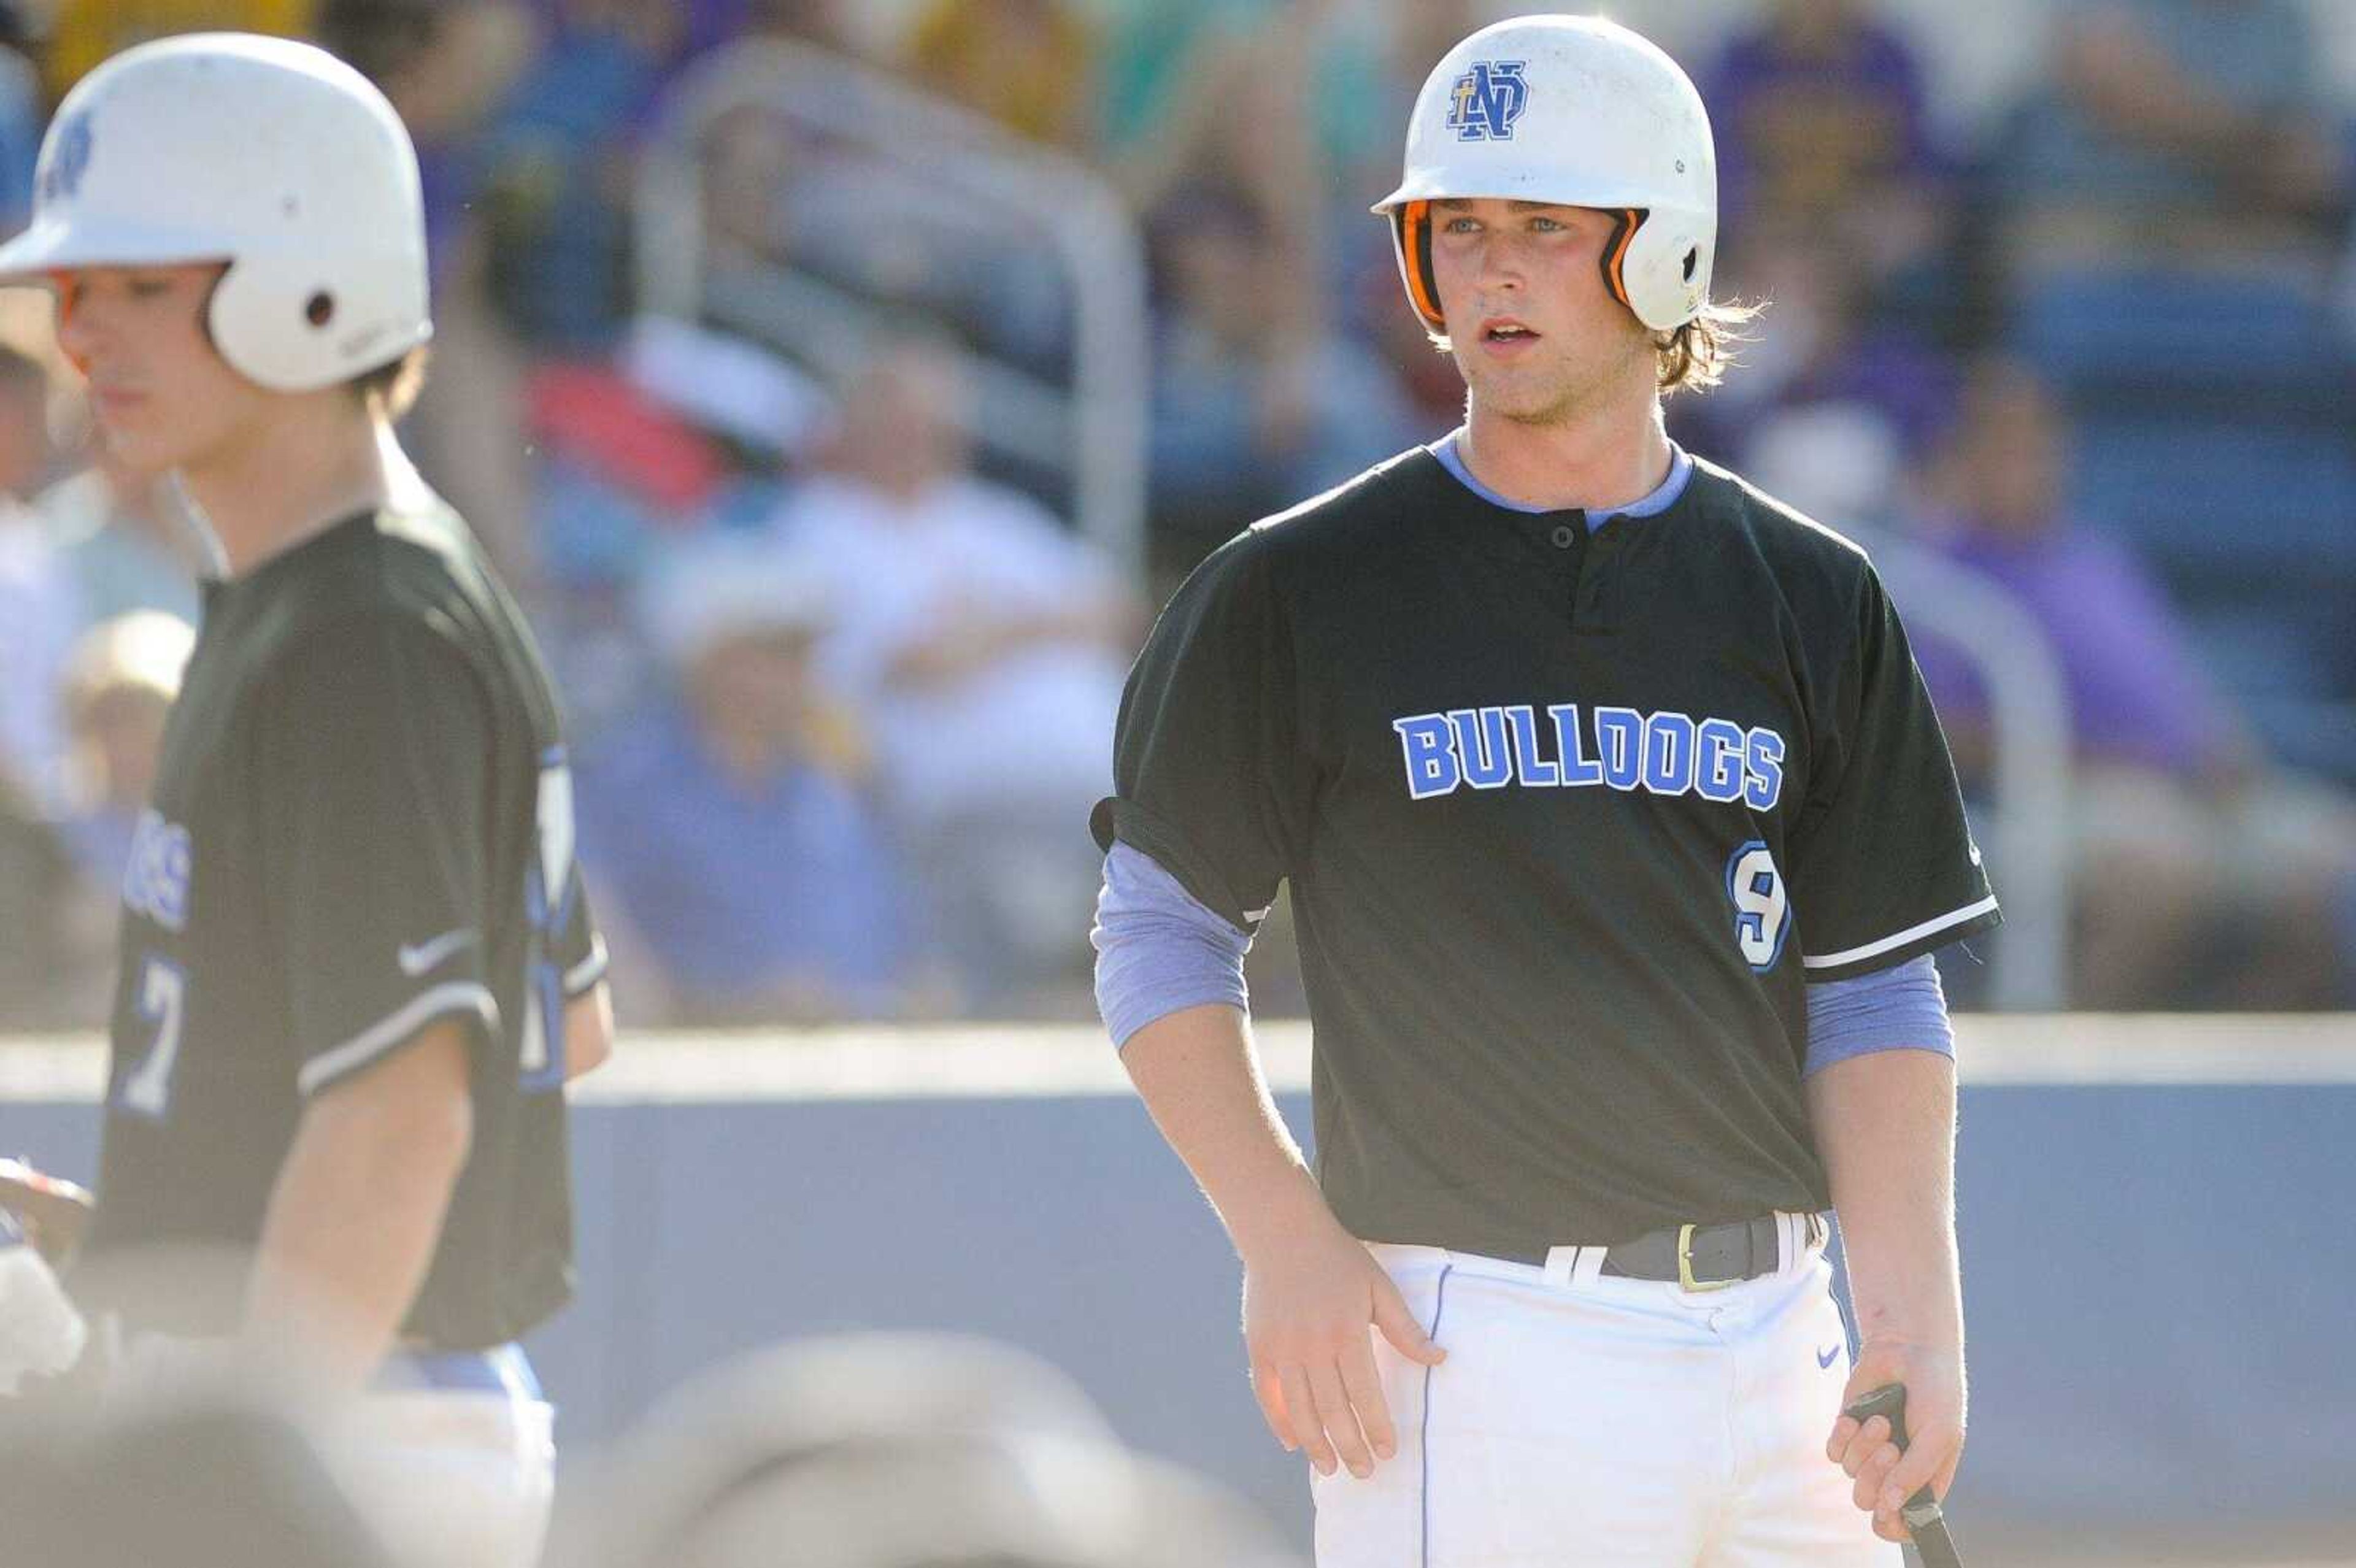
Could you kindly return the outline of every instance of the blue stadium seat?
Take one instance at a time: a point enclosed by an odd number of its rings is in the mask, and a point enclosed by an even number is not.
[[[2311,612],[2319,608],[2302,595],[2286,596],[2278,593],[2266,599],[2195,608],[2189,614],[2206,669],[2226,689],[2246,699],[2268,699],[2290,705],[2331,699],[2335,682],[2332,663],[2318,642],[2319,626]]]
[[[2343,785],[2356,786],[2356,700],[2305,700],[2260,697],[2247,701],[2244,717],[2270,756],[2286,765],[2338,780]]]
[[[2201,649],[2202,658],[2274,755],[2296,764],[2356,782],[2356,458],[2343,432],[2178,415],[2088,411],[2078,421],[2072,488],[2072,516],[2126,539],[2161,573]]]
[[[2154,270],[2115,272],[2060,273],[2026,283],[2015,303],[2011,347],[2073,398],[2099,395],[2165,405],[2183,401],[2249,409],[2253,399],[2267,411],[2321,424],[2340,418],[2336,401],[2349,387],[2352,363],[2344,335],[2322,304],[2288,288],[2268,288],[2243,281]]]
[[[2074,515],[2134,540],[2171,579],[2197,573],[2282,584],[2308,571],[2335,578],[2356,565],[2356,459],[2343,435],[2332,440],[2268,421],[2241,424],[2209,420],[2122,414],[2097,416],[2089,411],[2077,423],[2072,495]]]

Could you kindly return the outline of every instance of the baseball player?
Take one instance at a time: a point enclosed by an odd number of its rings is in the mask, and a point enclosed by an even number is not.
[[[355,70],[308,45],[219,33],[144,44],[100,66],[63,101],[42,146],[31,227],[0,251],[0,277],[54,285],[61,347],[84,373],[101,435],[137,470],[174,472],[217,540],[220,560],[126,876],[97,1211],[76,1279],[83,1303],[112,1319],[137,1363],[143,1342],[225,1339],[303,1362],[329,1390],[369,1390],[379,1466],[434,1474],[435,1507],[407,1511],[469,1541],[461,1562],[530,1562],[550,1495],[550,1417],[515,1340],[568,1299],[571,1229],[564,1081],[604,1057],[612,1033],[602,950],[573,861],[572,801],[556,706],[526,627],[464,523],[423,485],[392,436],[431,329],[416,155],[391,104]],[[241,1303],[133,1281],[140,1254],[164,1245],[224,1249],[242,1261]]]
[[[1964,1425],[1963,1336],[1952,1220],[1953,1046],[1930,951],[1997,923],[1944,741],[1888,595],[1858,549],[1666,440],[1661,390],[1716,378],[1729,315],[1708,299],[1716,210],[1713,144],[1702,103],[1680,68],[1641,37],[1601,20],[1531,16],[1476,32],[1439,63],[1413,108],[1402,186],[1385,200],[1408,299],[1467,382],[1465,424],[1227,542],[1173,597],[1132,672],[1118,731],[1116,790],[1093,820],[1108,859],[1097,932],[1099,1003],[1142,1096],[1221,1215],[1243,1259],[1249,1373],[1268,1425],[1312,1461],[1319,1561],[1328,1566],[1894,1564],[1904,1498],[1954,1473]],[[1312,1176],[1273,1109],[1251,1052],[1240,959],[1280,884],[1289,882],[1314,1037]],[[1912,1449],[1838,1414],[1847,1396],[1895,1382],[1909,1390]],[[1861,1345],[1853,1367],[1822,1253],[1831,1210],[1842,1221]]]

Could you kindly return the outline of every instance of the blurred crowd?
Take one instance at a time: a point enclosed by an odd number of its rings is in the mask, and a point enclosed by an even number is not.
[[[13,12],[0,62],[0,225],[23,222],[47,110],[96,59],[153,33],[216,25],[313,36],[380,81],[420,143],[435,261],[434,364],[407,434],[425,468],[508,568],[572,703],[584,843],[629,1019],[688,1024],[1083,1014],[1096,855],[1082,824],[1106,781],[1122,674],[1162,592],[1237,528],[1458,422],[1462,385],[1400,301],[1387,230],[1364,208],[1393,183],[1408,108],[1430,62],[1505,6],[1432,0],[59,0]],[[2052,0],[2025,87],[1959,134],[1910,7],[1859,0],[1761,0],[1684,54],[1716,121],[1723,208],[1717,293],[1766,307],[1724,389],[1671,400],[1671,433],[1876,549],[1935,556],[2009,594],[2043,634],[2070,704],[2071,1004],[2114,1008],[2335,1008],[2356,997],[2356,432],[2346,419],[2356,323],[2356,101],[2329,75],[2307,0]],[[0,1027],[88,1025],[103,1016],[113,883],[197,611],[205,549],[166,476],[120,472],[90,445],[36,297],[0,313]],[[989,159],[1097,177],[1141,235],[1150,352],[1131,374],[1148,396],[1144,541],[1125,557],[1083,505],[1073,443],[1087,338],[1040,197],[1019,177],[959,172]],[[1916,641],[1968,779],[1992,790],[1999,712],[1969,634],[1922,614]],[[838,61],[818,99],[758,91],[788,59]],[[1280,919],[1255,985],[1262,1011],[1284,997]],[[689,230],[645,159],[690,171]]]

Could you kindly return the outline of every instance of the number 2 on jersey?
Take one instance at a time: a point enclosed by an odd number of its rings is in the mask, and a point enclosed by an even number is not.
[[[186,971],[172,962],[151,955],[144,959],[137,988],[140,1017],[155,1026],[155,1042],[137,1066],[123,1079],[116,1095],[121,1109],[160,1121],[168,1110],[173,1072],[183,1032],[186,998]]]
[[[1777,964],[1791,922],[1786,885],[1764,841],[1752,839],[1740,846],[1728,862],[1727,889],[1736,912],[1735,931],[1738,948],[1754,972],[1765,973]]]

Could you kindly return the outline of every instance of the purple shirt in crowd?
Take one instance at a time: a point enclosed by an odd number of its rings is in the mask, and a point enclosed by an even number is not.
[[[2038,538],[2018,540],[1963,530],[1937,542],[1942,553],[2009,590],[2038,621],[2062,667],[2071,704],[2076,749],[2082,756],[2133,763],[2180,776],[2201,773],[2228,743],[2229,733],[2213,690],[2199,670],[2185,633],[2155,579],[2132,552],[2113,539],[2064,528]],[[1939,712],[1948,720],[1987,713],[1987,697],[1974,667],[1945,644],[1925,639],[1916,653]]]
[[[1781,26],[1769,26],[1733,40],[1700,84],[1717,133],[1721,211],[1731,223],[1762,206],[1798,211],[1847,204],[1881,180],[1935,181],[1944,172],[1932,139],[1921,68],[1908,44],[1895,32],[1869,21],[1858,21],[1821,54],[1795,49]]]

